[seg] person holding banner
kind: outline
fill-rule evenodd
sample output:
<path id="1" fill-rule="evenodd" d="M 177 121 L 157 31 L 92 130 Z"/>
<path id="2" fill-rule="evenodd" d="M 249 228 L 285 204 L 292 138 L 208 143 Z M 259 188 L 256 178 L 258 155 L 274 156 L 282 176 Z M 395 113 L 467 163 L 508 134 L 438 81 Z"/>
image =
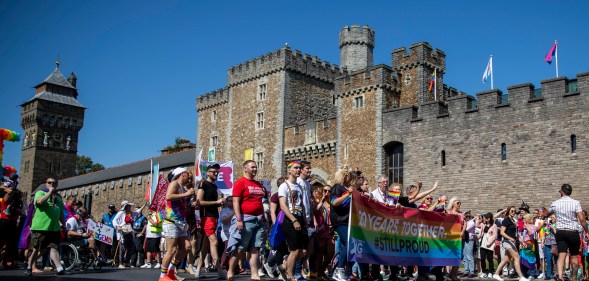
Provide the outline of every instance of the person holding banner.
<path id="1" fill-rule="evenodd" d="M 220 165 L 218 164 L 212 164 L 207 167 L 206 171 L 207 175 L 206 180 L 199 185 L 197 193 L 197 200 L 200 205 L 199 211 L 203 230 L 205 235 L 208 239 L 208 244 L 210 245 L 211 263 L 215 265 L 217 270 L 219 279 L 223 279 L 227 276 L 222 267 L 218 252 L 218 241 L 216 232 L 219 216 L 219 206 L 223 205 L 223 199 L 218 199 L 219 192 L 215 182 L 219 173 Z M 200 270 L 195 273 L 200 275 Z M 205 239 L 205 245 L 207 244 Z M 204 259 L 204 256 L 200 257 Z"/>
<path id="2" fill-rule="evenodd" d="M 352 173 L 352 169 L 345 165 L 336 171 L 335 176 L 335 183 L 332 188 L 330 194 L 331 212 L 330 217 L 333 227 L 337 233 L 343 246 L 342 250 L 340 252 L 340 257 L 338 261 L 337 267 L 333 275 L 333 278 L 339 281 L 345 281 L 349 280 L 352 273 L 352 269 L 353 263 L 348 261 L 347 252 L 348 242 L 349 219 L 352 193 L 355 192 L 355 188 L 349 184 L 355 179 L 356 175 Z"/>
<path id="3" fill-rule="evenodd" d="M 290 162 L 287 166 L 288 178 L 278 189 L 280 208 L 284 212 L 285 218 L 282 225 L 282 229 L 290 253 L 288 256 L 286 263 L 287 276 L 289 280 L 296 280 L 294 276 L 294 269 L 296 260 L 305 256 L 309 240 L 307 229 L 307 224 L 305 216 L 306 212 L 304 203 L 303 192 L 305 192 L 297 180 L 301 173 L 301 163 L 295 160 Z"/>
<path id="4" fill-rule="evenodd" d="M 82 207 L 76 210 L 73 216 L 69 218 L 66 222 L 67 236 L 70 242 L 78 247 L 83 245 L 88 247 L 92 253 L 99 261 L 103 261 L 103 258 L 101 257 L 99 252 L 96 252 L 96 243 L 94 237 L 88 233 L 84 226 L 84 222 L 88 217 L 88 213 L 86 208 Z"/>

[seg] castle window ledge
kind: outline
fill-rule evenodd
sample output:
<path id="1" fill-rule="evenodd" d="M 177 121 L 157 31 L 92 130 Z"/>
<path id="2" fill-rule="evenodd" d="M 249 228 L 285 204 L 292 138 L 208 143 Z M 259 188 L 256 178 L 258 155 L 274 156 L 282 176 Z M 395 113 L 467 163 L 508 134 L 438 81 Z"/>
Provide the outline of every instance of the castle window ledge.
<path id="1" fill-rule="evenodd" d="M 449 113 L 443 113 L 445 114 L 441 114 L 436 117 L 438 118 L 442 118 L 449 117 Z"/>
<path id="2" fill-rule="evenodd" d="M 563 95 L 564 98 L 573 96 L 577 96 L 580 95 L 580 92 L 575 92 L 571 93 L 567 93 Z"/>
<path id="3" fill-rule="evenodd" d="M 509 107 L 510 105 L 510 103 L 503 103 L 505 104 L 501 104 L 495 105 L 495 108 Z"/>
<path id="4" fill-rule="evenodd" d="M 537 98 L 533 98 L 529 100 L 528 99 L 528 103 L 531 103 L 543 101 L 544 99 L 543 97 L 539 97 Z"/>
<path id="5" fill-rule="evenodd" d="M 571 153 L 571 159 L 578 159 L 578 157 L 576 156 L 578 156 L 576 152 L 572 152 L 574 153 Z"/>
<path id="6" fill-rule="evenodd" d="M 467 113 L 471 113 L 478 112 L 479 110 L 478 108 L 474 108 L 472 109 L 468 109 L 464 112 Z"/>
<path id="7" fill-rule="evenodd" d="M 423 118 L 415 118 L 409 121 L 412 123 L 417 122 L 419 122 L 423 120 Z"/>

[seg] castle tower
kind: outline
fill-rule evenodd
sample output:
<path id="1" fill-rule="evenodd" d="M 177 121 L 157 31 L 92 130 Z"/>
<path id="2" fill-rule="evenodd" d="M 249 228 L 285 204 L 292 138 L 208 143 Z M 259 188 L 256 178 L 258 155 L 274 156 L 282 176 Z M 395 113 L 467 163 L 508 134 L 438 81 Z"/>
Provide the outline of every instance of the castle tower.
<path id="1" fill-rule="evenodd" d="M 391 65 L 397 76 L 401 90 L 400 105 L 398 106 L 417 105 L 434 100 L 436 95 L 439 100 L 445 100 L 445 96 L 443 88 L 443 76 L 445 73 L 445 53 L 437 49 L 433 49 L 429 43 L 425 42 L 420 42 L 411 45 L 409 49 L 409 53 L 407 53 L 405 47 L 399 48 L 392 51 L 392 61 Z M 431 77 L 435 70 L 436 74 L 436 82 L 437 86 L 436 91 L 429 91 L 429 86 Z"/>
<path id="2" fill-rule="evenodd" d="M 340 67 L 347 67 L 347 70 L 351 72 L 364 69 L 373 65 L 374 34 L 374 30 L 365 25 L 361 28 L 357 25 L 352 25 L 351 28 L 346 26 L 340 31 L 339 36 L 340 60 Z"/>
<path id="3" fill-rule="evenodd" d="M 42 184 L 47 177 L 52 177 L 59 179 L 75 176 L 76 172 L 76 161 L 78 138 L 78 134 L 83 125 L 85 107 L 77 101 L 78 92 L 75 86 L 76 78 L 73 73 L 67 81 L 59 69 L 60 61 L 56 61 L 56 69 L 44 80 L 35 87 L 35 96 L 22 104 L 21 125 L 24 131 L 20 173 L 21 177 L 20 186 L 23 191 L 28 192 L 35 190 L 38 185 Z"/>

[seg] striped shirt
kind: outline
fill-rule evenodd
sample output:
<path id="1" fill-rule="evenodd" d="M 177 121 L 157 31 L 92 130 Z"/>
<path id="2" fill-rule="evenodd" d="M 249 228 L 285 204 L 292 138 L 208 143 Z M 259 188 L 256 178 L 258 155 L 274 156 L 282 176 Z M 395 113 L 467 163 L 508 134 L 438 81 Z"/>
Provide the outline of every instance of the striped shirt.
<path id="1" fill-rule="evenodd" d="M 549 211 L 555 213 L 556 217 L 556 230 L 564 230 L 577 231 L 579 225 L 578 222 L 577 213 L 582 211 L 579 201 L 573 199 L 568 196 L 562 196 L 561 198 L 553 202 L 550 206 Z"/>

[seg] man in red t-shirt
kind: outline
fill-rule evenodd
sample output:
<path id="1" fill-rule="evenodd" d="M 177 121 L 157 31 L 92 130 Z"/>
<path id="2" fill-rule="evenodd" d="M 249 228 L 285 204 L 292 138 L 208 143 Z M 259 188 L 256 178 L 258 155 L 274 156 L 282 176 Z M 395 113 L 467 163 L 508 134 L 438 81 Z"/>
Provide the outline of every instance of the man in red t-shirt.
<path id="1" fill-rule="evenodd" d="M 237 227 L 241 235 L 241 239 L 238 245 L 238 250 L 234 251 L 229 262 L 229 269 L 227 275 L 227 280 L 233 280 L 234 270 L 238 257 L 242 256 L 244 251 L 249 252 L 250 256 L 249 262 L 251 269 L 251 280 L 260 280 L 258 273 L 259 248 L 263 247 L 264 227 L 262 220 L 262 216 L 264 211 L 262 200 L 266 196 L 266 192 L 261 183 L 255 180 L 257 173 L 257 165 L 255 161 L 251 160 L 246 160 L 243 165 L 245 175 L 236 181 L 233 187 L 233 204 Z"/>

